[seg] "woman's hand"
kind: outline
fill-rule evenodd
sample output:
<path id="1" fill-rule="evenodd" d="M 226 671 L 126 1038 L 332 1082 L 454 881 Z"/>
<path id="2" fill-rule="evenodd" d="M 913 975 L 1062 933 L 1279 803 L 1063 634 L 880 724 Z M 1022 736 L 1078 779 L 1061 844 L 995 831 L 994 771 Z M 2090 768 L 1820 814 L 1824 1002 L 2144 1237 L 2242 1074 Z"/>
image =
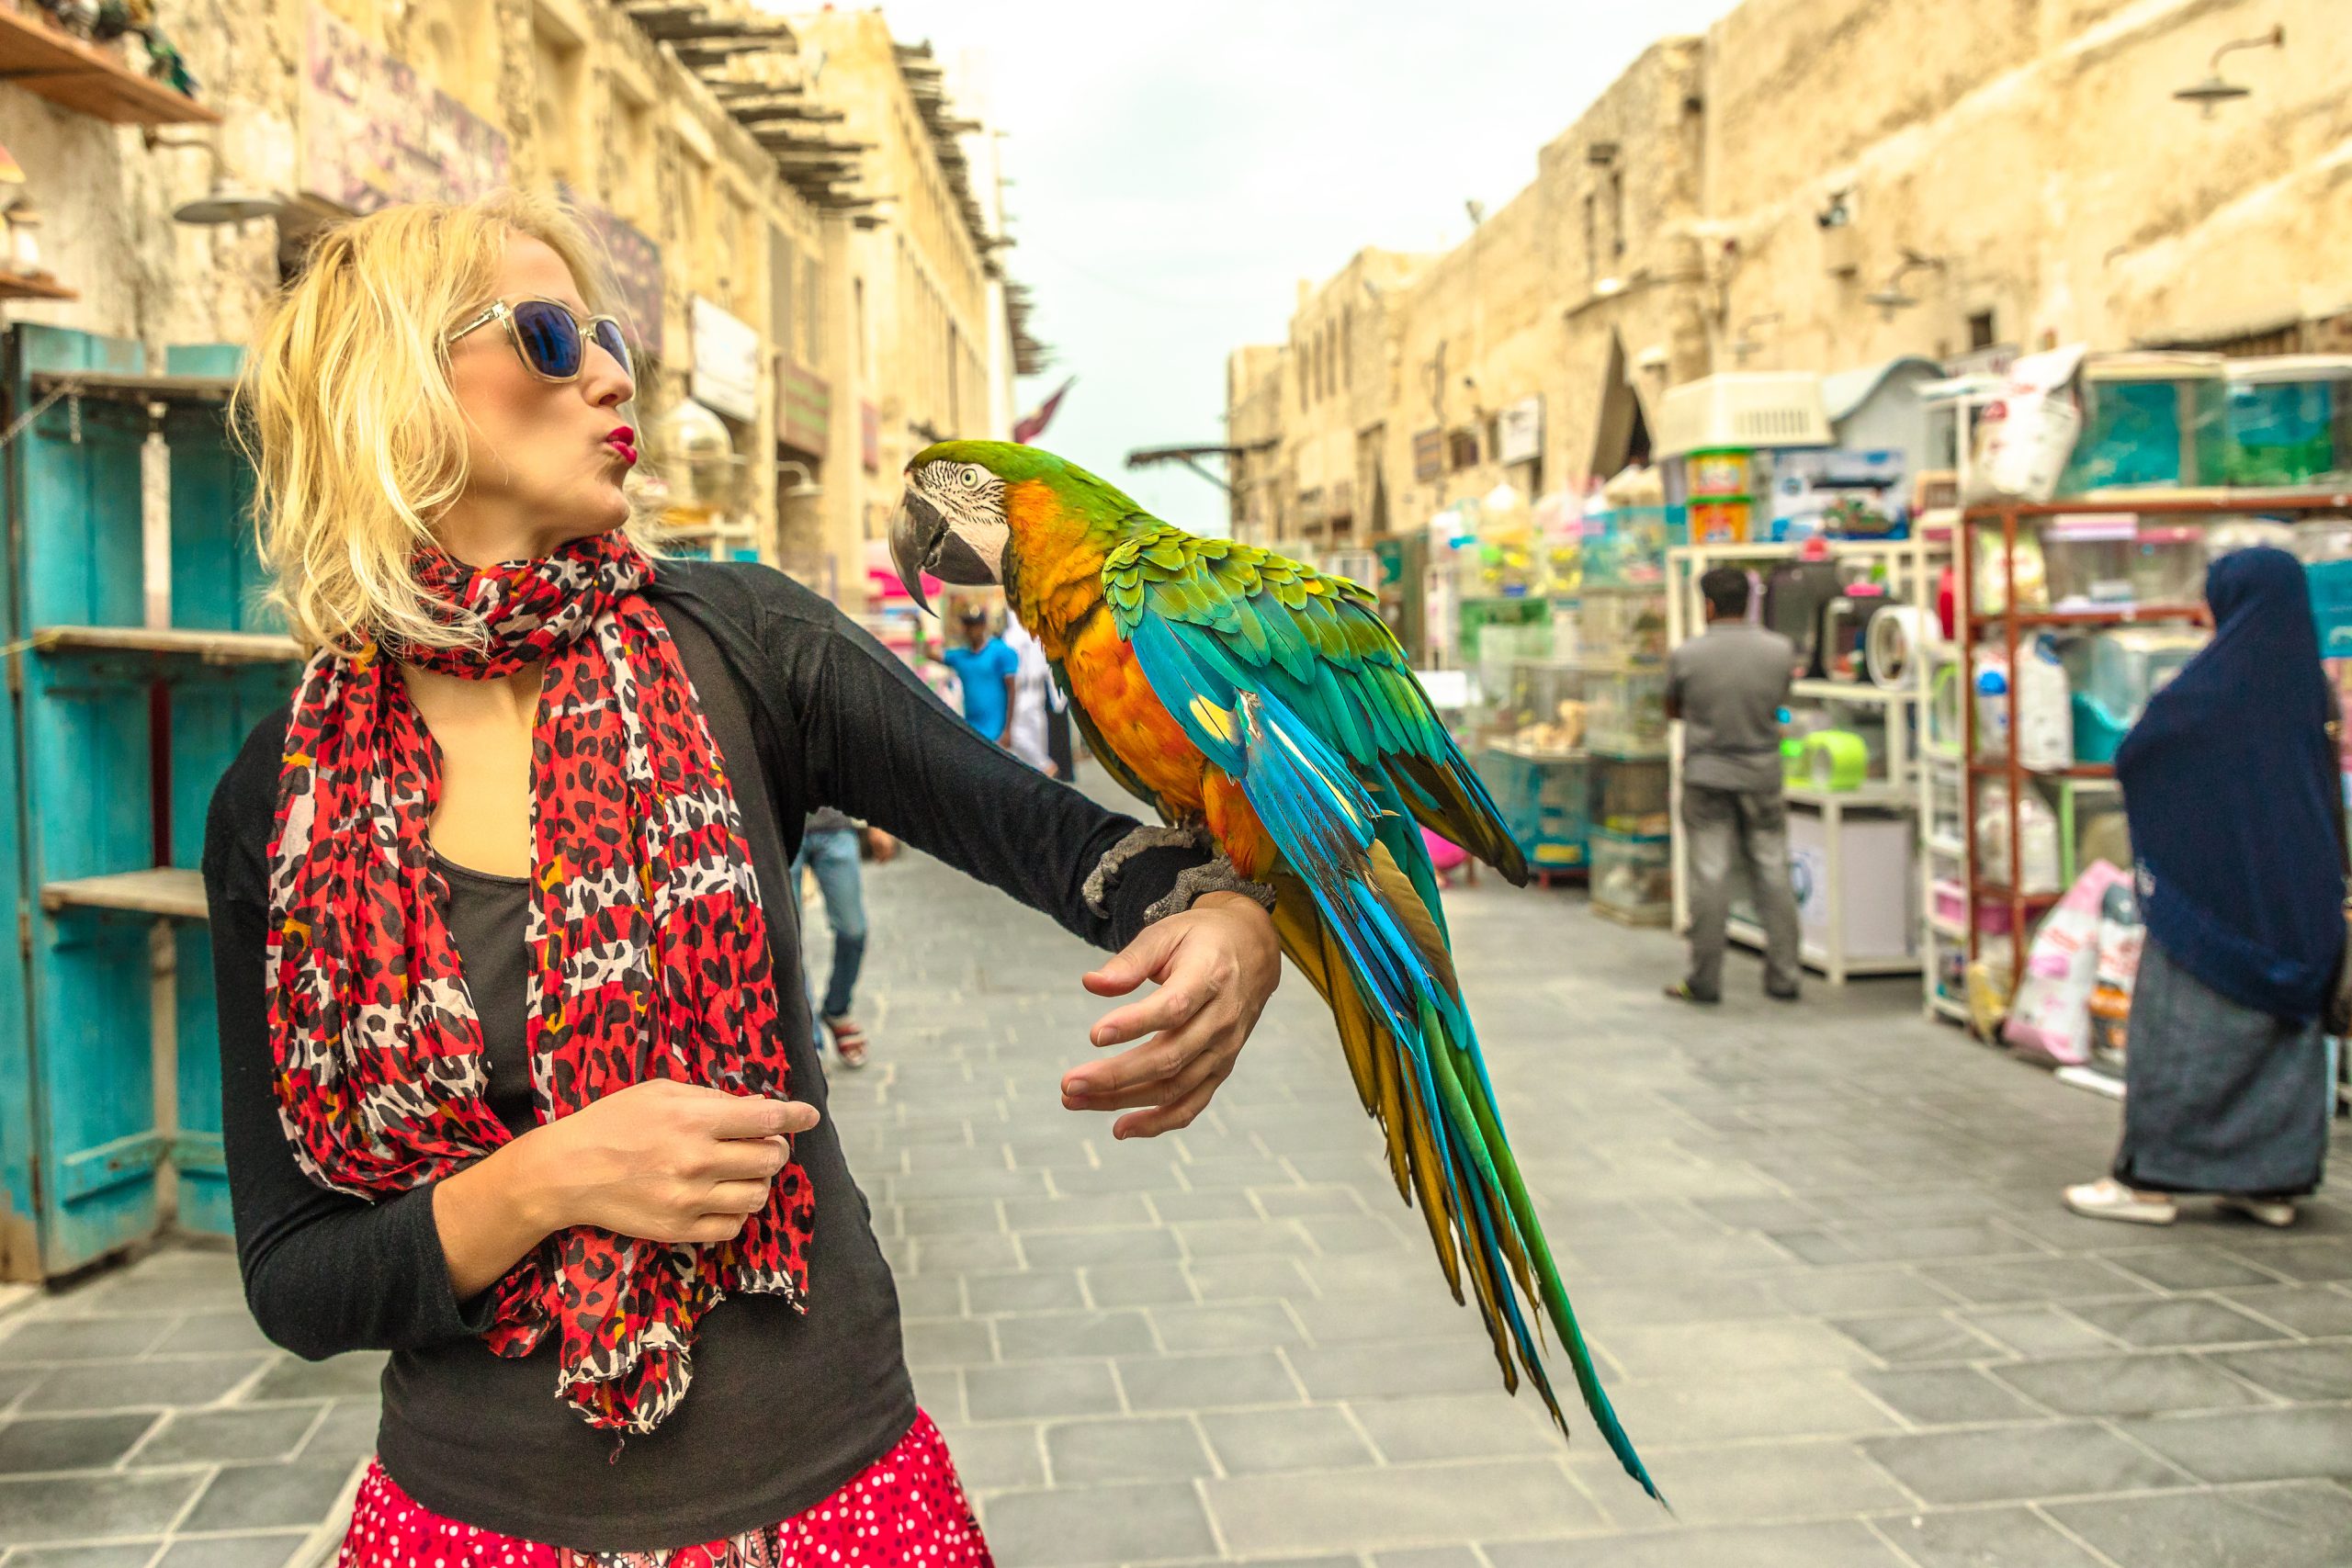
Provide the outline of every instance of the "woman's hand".
<path id="1" fill-rule="evenodd" d="M 820 1115 L 809 1105 L 661 1080 L 633 1085 L 526 1134 L 435 1185 L 433 1213 L 453 1292 L 462 1303 L 497 1281 L 548 1235 L 579 1224 L 650 1240 L 705 1243 L 731 1239 L 766 1202 L 771 1180 L 789 1159 L 789 1137 L 815 1126 Z"/>
<path id="2" fill-rule="evenodd" d="M 771 1180 L 790 1159 L 790 1137 L 816 1126 L 820 1113 L 808 1105 L 656 1078 L 632 1085 L 531 1132 L 516 1143 L 522 1201 L 553 1231 L 582 1224 L 661 1242 L 709 1243 L 731 1239 L 767 1203 Z"/>
<path id="3" fill-rule="evenodd" d="M 1281 946 L 1268 913 L 1250 898 L 1228 892 L 1202 896 L 1188 911 L 1150 924 L 1128 947 L 1082 980 L 1089 990 L 1102 996 L 1125 996 L 1147 979 L 1158 982 L 1157 992 L 1103 1016 L 1092 1029 L 1090 1041 L 1098 1047 L 1153 1037 L 1102 1062 L 1074 1068 L 1061 1079 L 1066 1109 L 1105 1111 L 1151 1107 L 1120 1118 L 1112 1128 L 1114 1138 L 1150 1136 L 1189 1125 L 1208 1103 L 1232 1067 L 1281 976 Z"/>

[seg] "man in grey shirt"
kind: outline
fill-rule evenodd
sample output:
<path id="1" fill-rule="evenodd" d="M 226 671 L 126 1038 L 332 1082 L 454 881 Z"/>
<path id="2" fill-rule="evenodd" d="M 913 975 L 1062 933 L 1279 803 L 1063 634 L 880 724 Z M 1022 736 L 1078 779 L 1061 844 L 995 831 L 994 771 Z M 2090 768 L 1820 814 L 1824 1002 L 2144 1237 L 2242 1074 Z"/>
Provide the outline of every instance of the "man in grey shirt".
<path id="1" fill-rule="evenodd" d="M 1777 999 L 1794 999 L 1799 992 L 1799 922 L 1790 874 L 1780 745 L 1780 713 L 1789 694 L 1795 660 L 1794 645 L 1783 636 L 1744 624 L 1751 588 L 1745 571 L 1718 567 L 1699 581 L 1708 623 L 1703 633 L 1675 649 L 1669 657 L 1667 714 L 1684 724 L 1681 816 L 1687 837 L 1690 959 L 1687 979 L 1666 987 L 1670 998 L 1706 1005 L 1719 1001 L 1734 854 L 1746 861 L 1766 937 L 1765 991 Z"/>

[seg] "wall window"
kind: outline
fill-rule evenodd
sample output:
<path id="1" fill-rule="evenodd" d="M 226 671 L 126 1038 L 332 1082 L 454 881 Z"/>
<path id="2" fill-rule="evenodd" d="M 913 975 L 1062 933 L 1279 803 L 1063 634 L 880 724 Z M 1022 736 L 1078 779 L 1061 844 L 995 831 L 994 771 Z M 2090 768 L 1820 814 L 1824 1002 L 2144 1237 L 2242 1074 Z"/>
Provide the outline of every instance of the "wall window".
<path id="1" fill-rule="evenodd" d="M 1479 438 L 1476 430 L 1468 428 L 1457 428 L 1448 434 L 1448 464 L 1451 470 L 1456 472 L 1476 467 L 1479 461 Z"/>
<path id="2" fill-rule="evenodd" d="M 1972 351 L 1993 346 L 1996 341 L 1995 311 L 1987 310 L 1970 314 L 1968 318 L 1968 346 Z"/>
<path id="3" fill-rule="evenodd" d="M 1596 283 L 1599 276 L 1599 243 L 1597 227 L 1597 197 L 1589 192 L 1582 199 L 1582 231 L 1587 286 Z"/>
<path id="4" fill-rule="evenodd" d="M 795 299 L 797 255 L 789 237 L 772 225 L 769 230 L 768 276 L 770 343 L 787 358 L 797 359 L 800 341 Z"/>
<path id="5" fill-rule="evenodd" d="M 1622 170 L 1612 167 L 1608 176 L 1611 234 L 1611 260 L 1623 257 L 1627 248 L 1623 175 Z"/>

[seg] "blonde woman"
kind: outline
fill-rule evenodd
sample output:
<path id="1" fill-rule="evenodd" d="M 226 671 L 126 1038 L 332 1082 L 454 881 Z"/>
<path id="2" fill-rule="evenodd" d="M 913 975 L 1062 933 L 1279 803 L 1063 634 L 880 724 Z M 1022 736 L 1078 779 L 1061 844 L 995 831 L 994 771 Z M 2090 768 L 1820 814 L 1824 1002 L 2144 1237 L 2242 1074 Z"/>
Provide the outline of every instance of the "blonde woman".
<path id="1" fill-rule="evenodd" d="M 837 806 L 1121 951 L 1083 982 L 1104 996 L 1160 985 L 1094 1025 L 1093 1045 L 1145 1042 L 1062 1077 L 1064 1108 L 1122 1111 L 1114 1136 L 1148 1136 L 1190 1122 L 1228 1072 L 1278 975 L 1277 942 L 1256 888 L 1037 775 L 971 731 L 829 605 L 764 568 L 650 560 L 631 521 L 631 371 L 577 229 L 555 209 L 508 197 L 475 206 L 398 208 L 328 233 L 260 338 L 238 404 L 259 475 L 259 526 L 278 605 L 311 654 L 290 705 L 260 724 L 214 795 L 204 857 L 217 956 L 229 1165 L 246 1294 L 265 1332 L 303 1357 L 389 1348 L 379 1442 L 341 1558 L 346 1568 L 585 1563 L 731 1568 L 778 1562 L 978 1564 L 989 1559 L 938 1433 L 911 1396 L 891 1279 L 824 1109 L 786 869 L 807 811 Z"/>

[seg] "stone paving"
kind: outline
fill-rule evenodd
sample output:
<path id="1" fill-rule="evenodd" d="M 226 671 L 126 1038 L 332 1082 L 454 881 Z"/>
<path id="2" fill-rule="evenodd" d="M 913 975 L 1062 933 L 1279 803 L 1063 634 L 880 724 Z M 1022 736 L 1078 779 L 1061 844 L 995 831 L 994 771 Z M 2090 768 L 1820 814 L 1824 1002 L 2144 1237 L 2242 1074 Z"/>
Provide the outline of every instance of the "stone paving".
<path id="1" fill-rule="evenodd" d="M 1341 1568 L 2312 1568 L 2352 1562 L 2352 1209 L 2324 1197 L 2290 1234 L 2194 1212 L 2169 1231 L 2094 1224 L 2058 1209 L 2056 1189 L 2102 1168 L 2116 1108 L 1918 1018 L 1907 981 L 1769 1004 L 1736 964 L 1729 1002 L 1702 1014 L 1658 999 L 1677 953 L 1663 933 L 1625 931 L 1589 917 L 1576 897 L 1483 885 L 1450 896 L 1449 912 L 1505 1111 L 1619 1409 L 1678 1511 L 1668 1517 L 1621 1475 L 1583 1419 L 1565 1446 L 1527 1399 L 1506 1398 L 1474 1317 L 1447 1298 L 1419 1217 L 1399 1205 L 1312 992 L 1290 982 L 1210 1115 L 1181 1136 L 1114 1145 L 1105 1121 L 1062 1111 L 1055 1085 L 1102 1005 L 1076 984 L 1091 959 L 1075 939 L 929 862 L 912 858 L 870 874 L 872 1067 L 834 1083 L 835 1113 L 900 1280 L 908 1354 L 1006 1566 L 1234 1562 Z M 317 1559 L 372 1430 L 374 1357 L 306 1365 L 263 1345 L 244 1316 L 225 1252 L 172 1248 L 0 1319 L 0 1568 L 298 1568 Z"/>

